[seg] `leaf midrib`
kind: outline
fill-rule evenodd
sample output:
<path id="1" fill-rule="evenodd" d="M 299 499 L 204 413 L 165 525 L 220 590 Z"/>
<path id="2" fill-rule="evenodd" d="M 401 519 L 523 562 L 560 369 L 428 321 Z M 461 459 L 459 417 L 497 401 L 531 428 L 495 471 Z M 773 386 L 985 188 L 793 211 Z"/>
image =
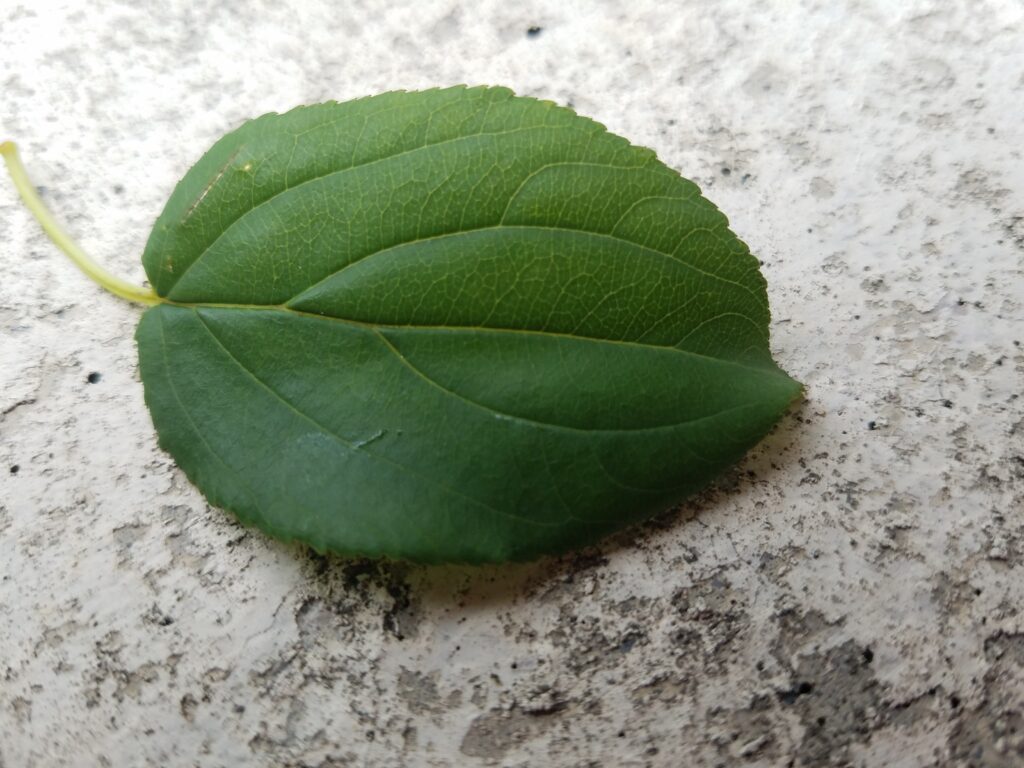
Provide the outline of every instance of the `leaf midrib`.
<path id="1" fill-rule="evenodd" d="M 558 338 L 569 340 L 617 345 L 646 350 L 680 354 L 684 356 L 736 367 L 746 371 L 791 382 L 792 378 L 776 367 L 768 367 L 727 358 L 716 357 L 676 347 L 563 332 L 522 328 L 507 328 L 495 326 L 474 326 L 386 323 L 373 322 L 297 310 L 286 305 L 235 304 L 208 302 L 184 303 L 165 299 L 160 304 L 187 309 L 198 310 L 203 309 L 276 312 L 328 322 L 336 322 L 371 331 L 396 330 L 417 330 L 443 332 L 475 332 L 505 334 L 519 334 Z"/>

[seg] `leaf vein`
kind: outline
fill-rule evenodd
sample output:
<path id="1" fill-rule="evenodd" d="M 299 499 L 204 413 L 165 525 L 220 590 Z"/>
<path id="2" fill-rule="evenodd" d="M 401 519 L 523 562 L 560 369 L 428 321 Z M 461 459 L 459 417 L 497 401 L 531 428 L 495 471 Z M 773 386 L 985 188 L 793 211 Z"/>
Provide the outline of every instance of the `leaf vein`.
<path id="1" fill-rule="evenodd" d="M 311 177 L 291 187 L 285 187 L 256 204 L 252 205 L 225 226 L 186 268 L 167 289 L 166 294 L 169 295 L 181 280 L 216 244 L 224 235 L 240 221 L 257 209 L 270 203 L 282 195 L 328 177 L 402 157 L 417 152 L 453 143 L 483 136 L 501 136 L 543 128 L 560 129 L 570 129 L 574 126 L 550 126 L 539 125 L 517 128 L 504 131 L 484 132 L 463 135 L 440 141 L 430 143 L 354 165 L 350 165 Z"/>
<path id="2" fill-rule="evenodd" d="M 630 434 L 670 430 L 689 426 L 716 418 L 742 408 L 749 407 L 753 404 L 746 403 L 710 414 L 673 423 L 647 427 L 609 428 L 582 428 L 520 416 L 501 411 L 471 399 L 441 384 L 416 366 L 403 355 L 379 329 L 373 329 L 383 343 L 399 361 L 420 378 L 435 388 L 460 401 L 498 417 L 538 427 L 581 434 Z"/>
<path id="3" fill-rule="evenodd" d="M 199 321 L 224 354 L 250 379 L 288 409 L 314 426 L 324 434 L 334 439 L 352 452 L 360 451 L 379 462 L 387 464 L 447 493 L 474 504 L 496 515 L 539 527 L 557 527 L 559 523 L 545 523 L 496 508 L 485 502 L 465 494 L 390 458 L 369 449 L 364 445 L 357 445 L 347 440 L 300 409 L 260 378 L 240 361 L 214 332 L 198 310 L 194 310 Z"/>
<path id="4" fill-rule="evenodd" d="M 479 233 L 522 230 L 529 231 L 552 231 L 579 234 L 618 242 L 670 260 L 704 276 L 735 287 L 750 294 L 760 306 L 764 306 L 764 302 L 750 287 L 712 272 L 703 269 L 675 255 L 610 234 L 560 226 L 528 225 L 512 225 L 498 224 L 479 228 L 443 233 L 393 244 L 360 257 L 330 273 L 283 302 L 288 305 L 301 300 L 303 296 L 311 292 L 324 283 L 352 268 L 374 257 L 399 249 L 423 243 Z M 712 229 L 696 228 L 689 231 L 686 236 L 703 231 L 712 233 Z"/>

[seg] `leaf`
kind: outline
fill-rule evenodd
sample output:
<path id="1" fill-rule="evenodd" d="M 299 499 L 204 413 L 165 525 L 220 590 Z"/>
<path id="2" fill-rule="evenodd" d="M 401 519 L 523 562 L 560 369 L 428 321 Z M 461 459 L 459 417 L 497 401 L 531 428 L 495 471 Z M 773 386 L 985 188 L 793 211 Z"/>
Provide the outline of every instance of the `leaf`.
<path id="1" fill-rule="evenodd" d="M 252 120 L 218 141 L 179 183 L 151 234 L 143 259 L 150 282 L 163 301 L 145 312 L 137 332 L 144 391 L 162 444 L 210 501 L 278 538 L 305 542 L 318 550 L 436 562 L 523 559 L 580 545 L 663 509 L 702 486 L 764 435 L 801 390 L 770 358 L 765 285 L 756 261 L 698 189 L 643 150 L 571 111 L 498 88 L 455 88 L 315 105 Z"/>

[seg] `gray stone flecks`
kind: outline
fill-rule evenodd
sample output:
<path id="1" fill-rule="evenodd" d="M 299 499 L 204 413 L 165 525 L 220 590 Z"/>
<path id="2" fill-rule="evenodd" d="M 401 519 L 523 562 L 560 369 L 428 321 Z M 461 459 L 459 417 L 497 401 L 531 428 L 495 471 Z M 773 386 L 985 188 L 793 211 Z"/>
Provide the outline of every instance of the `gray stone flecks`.
<path id="1" fill-rule="evenodd" d="M 140 312 L 88 283 L 46 240 L 5 181 L 0 183 L 0 722 L 0 767 L 180 765 L 371 766 L 1015 766 L 1024 764 L 1024 213 L 1024 6 L 1014 0 L 876 2 L 549 4 L 488 2 L 237 4 L 150 3 L 97 6 L 74 0 L 55 8 L 14 1 L 0 26 L 0 139 L 15 139 L 42 195 L 82 244 L 115 272 L 141 282 L 139 257 L 149 229 L 176 181 L 213 141 L 248 117 L 309 102 L 454 83 L 494 83 L 574 106 L 696 180 L 763 262 L 773 314 L 773 349 L 782 367 L 807 384 L 807 396 L 745 460 L 699 496 L 586 552 L 510 567 L 438 568 L 326 558 L 269 540 L 208 506 L 157 445 L 138 379 L 133 331 Z"/>

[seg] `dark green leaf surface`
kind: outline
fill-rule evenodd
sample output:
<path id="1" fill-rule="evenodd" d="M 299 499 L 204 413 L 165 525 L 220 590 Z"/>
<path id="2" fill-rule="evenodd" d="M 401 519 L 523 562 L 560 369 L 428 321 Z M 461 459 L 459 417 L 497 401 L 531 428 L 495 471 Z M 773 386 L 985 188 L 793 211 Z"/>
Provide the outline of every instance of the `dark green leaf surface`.
<path id="1" fill-rule="evenodd" d="M 146 395 L 162 444 L 209 499 L 276 537 L 304 541 L 320 550 L 445 562 L 522 559 L 579 545 L 662 509 L 706 483 L 764 435 L 801 389 L 769 357 L 766 289 L 755 260 L 697 188 L 643 150 L 566 109 L 499 90 L 454 88 L 305 107 L 251 121 L 218 142 L 180 182 L 151 235 L 143 260 L 151 283 L 165 302 L 146 311 L 137 334 Z"/>

